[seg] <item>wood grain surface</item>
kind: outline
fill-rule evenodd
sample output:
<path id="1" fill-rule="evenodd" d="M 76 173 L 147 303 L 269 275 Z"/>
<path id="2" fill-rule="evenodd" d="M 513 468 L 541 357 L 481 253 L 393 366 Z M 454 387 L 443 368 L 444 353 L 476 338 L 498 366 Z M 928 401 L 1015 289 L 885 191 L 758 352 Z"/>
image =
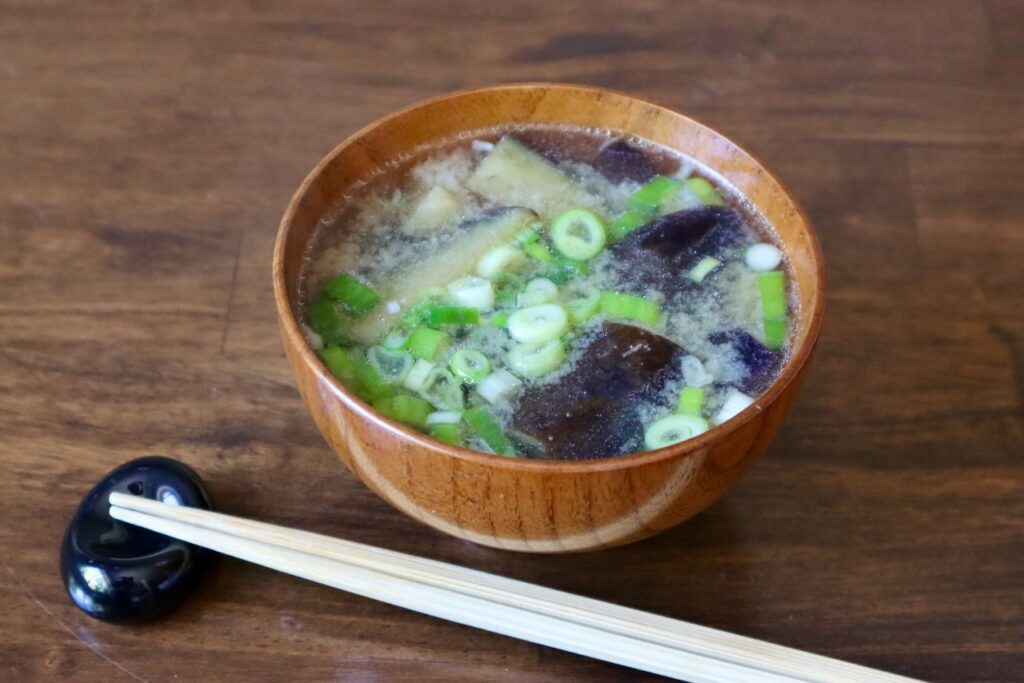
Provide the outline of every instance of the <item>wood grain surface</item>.
<path id="1" fill-rule="evenodd" d="M 752 2 L 375 3 L 155 2 L 69 3 L 28 0 L 0 4 L 0 618 L 0 680 L 151 681 L 653 681 L 628 670 L 419 616 L 226 559 L 218 563 L 194 598 L 166 620 L 140 628 L 118 628 L 87 619 L 64 596 L 55 559 L 63 527 L 83 493 L 106 471 L 137 454 L 168 453 L 199 469 L 224 511 L 440 559 L 934 681 L 1022 681 L 1024 669 L 1024 4 L 1010 0 L 925 0 L 880 3 Z M 625 548 L 572 556 L 532 556 L 487 549 L 437 533 L 392 510 L 344 469 L 320 438 L 292 383 L 275 321 L 269 262 L 277 223 L 292 191 L 321 156 L 357 127 L 416 100 L 456 88 L 543 79 L 586 83 L 633 92 L 694 115 L 764 158 L 804 202 L 819 232 L 829 271 L 829 309 L 817 357 L 788 422 L 759 464 L 715 506 L 671 532 Z"/>

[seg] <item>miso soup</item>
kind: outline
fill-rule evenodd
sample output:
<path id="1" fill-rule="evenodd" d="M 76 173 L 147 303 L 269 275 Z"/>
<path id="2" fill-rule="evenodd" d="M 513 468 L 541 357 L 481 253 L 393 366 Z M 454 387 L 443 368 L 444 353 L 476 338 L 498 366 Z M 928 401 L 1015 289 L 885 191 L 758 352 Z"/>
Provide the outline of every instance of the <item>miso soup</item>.
<path id="1" fill-rule="evenodd" d="M 626 139 L 606 131 L 531 125 L 476 131 L 393 160 L 343 198 L 331 215 L 325 216 L 304 265 L 301 296 L 306 337 L 328 368 L 345 386 L 384 415 L 450 444 L 510 457 L 588 459 L 655 449 L 694 437 L 738 414 L 774 381 L 785 362 L 796 308 L 783 254 L 770 227 L 735 193 L 685 156 L 637 139 Z"/>

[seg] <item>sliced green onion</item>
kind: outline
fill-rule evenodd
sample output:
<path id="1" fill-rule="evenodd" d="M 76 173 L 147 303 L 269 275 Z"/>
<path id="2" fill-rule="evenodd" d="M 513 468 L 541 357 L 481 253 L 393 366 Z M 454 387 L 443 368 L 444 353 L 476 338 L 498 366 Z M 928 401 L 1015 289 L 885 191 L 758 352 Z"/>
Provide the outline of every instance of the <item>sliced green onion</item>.
<path id="1" fill-rule="evenodd" d="M 495 302 L 496 306 L 503 306 L 515 303 L 517 297 L 524 287 L 524 282 L 522 278 L 510 273 L 499 273 L 492 281 L 495 292 Z"/>
<path id="2" fill-rule="evenodd" d="M 493 314 L 488 320 L 488 324 L 494 327 L 506 327 L 507 325 L 510 314 L 508 311 L 501 311 Z"/>
<path id="3" fill-rule="evenodd" d="M 523 266 L 526 260 L 522 251 L 512 245 L 498 245 L 482 256 L 477 265 L 477 274 L 488 279 L 493 279 L 500 274 L 517 270 Z"/>
<path id="4" fill-rule="evenodd" d="M 520 307 L 532 306 L 555 301 L 558 297 L 558 286 L 548 278 L 535 278 L 525 285 L 525 289 L 517 296 L 517 305 Z"/>
<path id="5" fill-rule="evenodd" d="M 350 340 L 344 330 L 344 322 L 336 304 L 331 301 L 324 299 L 306 307 L 305 312 L 310 326 L 321 338 L 325 346 L 340 345 L 349 345 Z"/>
<path id="6" fill-rule="evenodd" d="M 430 403 L 422 398 L 405 394 L 399 394 L 392 397 L 381 398 L 373 402 L 374 409 L 392 419 L 419 430 L 425 429 L 426 419 L 432 409 Z"/>
<path id="7" fill-rule="evenodd" d="M 386 349 L 382 346 L 374 346 L 367 349 L 367 358 L 370 364 L 385 381 L 392 384 L 402 381 L 414 364 L 414 360 L 411 354 L 407 351 Z"/>
<path id="8" fill-rule="evenodd" d="M 634 230 L 650 221 L 653 215 L 652 210 L 645 208 L 634 208 L 627 210 L 614 221 L 609 228 L 610 237 L 615 240 L 620 239 Z"/>
<path id="9" fill-rule="evenodd" d="M 704 397 L 704 390 L 701 388 L 688 386 L 683 388 L 680 394 L 678 402 L 678 412 L 682 414 L 696 415 L 700 416 L 702 409 Z"/>
<path id="10" fill-rule="evenodd" d="M 765 345 L 770 348 L 775 349 L 781 348 L 785 343 L 787 332 L 787 301 L 785 287 L 785 275 L 783 271 L 775 270 L 758 274 L 758 285 L 761 297 L 765 337 Z"/>
<path id="11" fill-rule="evenodd" d="M 405 342 L 408 337 L 408 333 L 400 330 L 393 330 L 386 335 L 381 342 L 381 346 L 390 350 L 402 350 Z"/>
<path id="12" fill-rule="evenodd" d="M 699 177 L 690 177 L 682 183 L 682 191 L 686 194 L 691 194 L 702 205 L 724 206 L 725 202 L 712 184 L 706 179 Z"/>
<path id="13" fill-rule="evenodd" d="M 430 427 L 429 434 L 436 440 L 453 445 L 462 446 L 464 442 L 463 441 L 459 425 L 455 424 L 436 424 Z"/>
<path id="14" fill-rule="evenodd" d="M 688 439 L 705 432 L 710 428 L 706 420 L 696 415 L 682 414 L 672 414 L 659 419 L 646 428 L 644 438 L 646 447 L 650 450 L 662 448 Z"/>
<path id="15" fill-rule="evenodd" d="M 409 351 L 415 358 L 431 361 L 436 360 L 446 348 L 449 342 L 449 336 L 444 332 L 421 326 L 415 328 L 406 340 L 404 346 L 405 350 Z"/>
<path id="16" fill-rule="evenodd" d="M 509 316 L 508 325 L 509 334 L 517 341 L 524 343 L 540 343 L 556 339 L 568 330 L 568 317 L 564 308 L 557 304 L 549 303 L 528 307 L 515 312 Z"/>
<path id="17" fill-rule="evenodd" d="M 478 276 L 470 275 L 459 279 L 449 284 L 447 288 L 452 300 L 461 305 L 472 307 L 485 311 L 493 309 L 495 302 L 495 292 L 493 286 L 489 280 Z"/>
<path id="18" fill-rule="evenodd" d="M 632 320 L 649 324 L 655 324 L 661 319 L 660 308 L 656 302 L 636 296 L 614 292 L 606 291 L 600 293 L 600 311 L 609 317 Z"/>
<path id="19" fill-rule="evenodd" d="M 364 315 L 374 308 L 379 302 L 379 295 L 368 286 L 355 277 L 346 273 L 342 273 L 324 286 L 323 291 L 324 295 L 340 304 L 347 310 L 356 316 Z"/>
<path id="20" fill-rule="evenodd" d="M 436 303 L 428 298 L 420 301 L 407 310 L 403 315 L 401 319 L 402 325 L 409 327 L 413 327 L 425 323 L 431 309 Z"/>
<path id="21" fill-rule="evenodd" d="M 464 397 L 460 383 L 448 369 L 436 367 L 428 375 L 418 393 L 440 410 L 462 410 L 464 403 Z"/>
<path id="22" fill-rule="evenodd" d="M 554 257 L 544 244 L 540 242 L 533 242 L 524 245 L 522 248 L 525 253 L 532 258 L 540 262 L 545 263 L 551 262 Z"/>
<path id="23" fill-rule="evenodd" d="M 760 243 L 751 246 L 746 251 L 744 255 L 745 262 L 750 269 L 756 272 L 767 272 L 775 269 L 781 264 L 783 257 L 782 252 L 774 245 L 767 243 Z"/>
<path id="24" fill-rule="evenodd" d="M 487 357 L 479 351 L 472 349 L 460 349 L 453 354 L 448 365 L 456 377 L 467 383 L 473 384 L 485 378 L 491 372 L 491 365 Z"/>
<path id="25" fill-rule="evenodd" d="M 494 453 L 499 455 L 514 456 L 515 452 L 511 442 L 504 433 L 495 418 L 486 408 L 477 407 L 466 411 L 463 416 L 465 422 L 477 437 L 481 439 Z"/>
<path id="26" fill-rule="evenodd" d="M 720 409 L 713 421 L 716 425 L 722 424 L 738 414 L 754 403 L 753 398 L 739 391 L 734 388 L 730 388 Z"/>
<path id="27" fill-rule="evenodd" d="M 339 379 L 354 393 L 365 401 L 371 402 L 379 398 L 393 395 L 395 391 L 393 386 L 372 366 L 363 353 L 355 349 L 346 349 L 339 347 L 328 347 L 319 352 L 319 355 L 330 372 Z"/>
<path id="28" fill-rule="evenodd" d="M 507 399 L 514 395 L 523 385 L 522 381 L 504 369 L 499 369 L 489 375 L 477 384 L 476 389 L 477 393 L 491 404 L 497 403 Z"/>
<path id="29" fill-rule="evenodd" d="M 355 372 L 355 363 L 354 356 L 359 352 L 336 346 L 332 346 L 323 349 L 317 353 L 331 374 L 340 379 L 343 383 L 348 384 L 354 378 Z"/>
<path id="30" fill-rule="evenodd" d="M 663 176 L 655 176 L 632 195 L 628 202 L 629 207 L 635 209 L 645 209 L 649 211 L 654 211 L 677 193 L 684 186 L 681 181 Z"/>
<path id="31" fill-rule="evenodd" d="M 421 359 L 416 361 L 403 380 L 403 385 L 411 391 L 418 391 L 422 389 L 429 375 L 437 367 L 434 363 Z"/>
<path id="32" fill-rule="evenodd" d="M 586 296 L 569 300 L 564 305 L 570 320 L 573 324 L 578 325 L 584 323 L 596 314 L 600 309 L 600 292 L 593 288 Z"/>
<path id="33" fill-rule="evenodd" d="M 382 397 L 394 395 L 394 386 L 370 364 L 370 362 L 364 354 L 359 353 L 355 365 L 355 380 L 352 389 L 361 399 L 370 402 Z"/>
<path id="34" fill-rule="evenodd" d="M 700 283 L 715 269 L 723 264 L 720 260 L 711 256 L 706 256 L 699 261 L 688 273 L 689 279 L 696 283 Z"/>
<path id="35" fill-rule="evenodd" d="M 784 346 L 788 333 L 788 327 L 786 318 L 780 319 L 763 319 L 764 331 L 764 338 L 765 346 L 770 349 L 779 349 Z"/>
<path id="36" fill-rule="evenodd" d="M 441 304 L 433 304 L 428 312 L 426 321 L 430 326 L 453 325 L 473 325 L 479 323 L 480 312 L 477 308 L 466 306 L 457 306 Z"/>
<path id="37" fill-rule="evenodd" d="M 518 245 L 523 246 L 534 243 L 540 240 L 540 233 L 536 227 L 530 227 L 521 232 L 515 237 L 515 241 Z M 536 221 L 531 225 L 536 226 L 542 226 L 542 222 Z"/>
<path id="38" fill-rule="evenodd" d="M 431 426 L 439 424 L 459 424 L 462 419 L 462 411 L 436 411 L 429 414 L 426 419 L 426 426 Z"/>
<path id="39" fill-rule="evenodd" d="M 551 228 L 551 239 L 556 249 L 568 258 L 581 261 L 589 260 L 598 254 L 605 246 L 607 234 L 604 222 L 598 215 L 588 209 L 572 209 L 561 214 L 553 222 Z"/>
<path id="40" fill-rule="evenodd" d="M 758 274 L 758 286 L 760 291 L 764 318 L 768 319 L 785 317 L 787 310 L 787 303 L 785 289 L 785 275 L 783 271 L 775 270 Z"/>
<path id="41" fill-rule="evenodd" d="M 588 271 L 587 262 L 579 261 L 559 256 L 544 270 L 543 274 L 546 278 L 551 280 L 556 283 L 562 283 L 573 277 L 580 275 L 586 275 Z"/>
<path id="42" fill-rule="evenodd" d="M 537 377 L 547 374 L 561 365 L 565 358 L 566 354 L 565 348 L 559 338 L 544 343 L 534 344 L 519 344 L 512 348 L 507 357 L 508 366 L 511 371 L 522 377 Z"/>

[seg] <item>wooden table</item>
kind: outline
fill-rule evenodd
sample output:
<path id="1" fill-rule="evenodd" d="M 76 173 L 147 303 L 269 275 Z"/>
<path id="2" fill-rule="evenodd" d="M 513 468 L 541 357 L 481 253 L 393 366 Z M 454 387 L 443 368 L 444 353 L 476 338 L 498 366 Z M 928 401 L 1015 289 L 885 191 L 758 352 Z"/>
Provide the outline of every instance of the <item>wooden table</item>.
<path id="1" fill-rule="evenodd" d="M 137 455 L 163 452 L 200 470 L 222 510 L 470 566 L 934 681 L 1024 681 L 1024 3 L 1009 0 L 866 3 L 717 2 L 427 3 L 387 7 L 382 3 L 57 3 L 23 0 L 0 9 L 0 680 L 156 681 L 625 681 L 648 680 L 635 672 L 428 618 L 229 560 L 220 561 L 193 599 L 168 619 L 137 629 L 94 622 L 71 606 L 58 579 L 56 552 L 65 523 L 84 492 L 110 468 Z M 713 508 L 679 528 L 631 547 L 577 556 L 529 556 L 475 547 L 420 526 L 377 499 L 344 469 L 320 439 L 291 382 L 275 322 L 269 275 L 272 243 L 280 213 L 305 173 L 338 141 L 372 119 L 421 98 L 462 87 L 536 79 L 574 81 L 627 90 L 690 113 L 747 145 L 789 182 L 818 226 L 829 269 L 830 301 L 818 357 L 788 425 L 749 476 Z"/>

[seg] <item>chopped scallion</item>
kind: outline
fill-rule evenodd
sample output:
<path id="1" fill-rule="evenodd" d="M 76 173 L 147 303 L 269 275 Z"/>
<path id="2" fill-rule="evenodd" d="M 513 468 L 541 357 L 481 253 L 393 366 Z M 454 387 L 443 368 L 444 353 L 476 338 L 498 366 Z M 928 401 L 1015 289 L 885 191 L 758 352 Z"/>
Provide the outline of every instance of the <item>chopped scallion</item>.
<path id="1" fill-rule="evenodd" d="M 715 269 L 723 264 L 720 260 L 711 256 L 706 256 L 699 261 L 688 273 L 689 279 L 696 283 L 700 283 Z"/>
<path id="2" fill-rule="evenodd" d="M 510 313 L 507 311 L 501 311 L 493 314 L 488 320 L 488 324 L 494 327 L 505 327 L 507 326 Z"/>
<path id="3" fill-rule="evenodd" d="M 644 438 L 646 447 L 650 450 L 661 448 L 692 438 L 707 431 L 709 427 L 709 423 L 700 416 L 687 414 L 672 414 L 659 419 L 646 428 Z"/>
<path id="4" fill-rule="evenodd" d="M 459 425 L 455 424 L 435 424 L 430 427 L 429 433 L 435 439 L 442 442 L 457 446 L 463 446 L 463 441 Z"/>
<path id="5" fill-rule="evenodd" d="M 556 339 L 568 330 L 568 317 L 563 306 L 551 303 L 527 307 L 515 312 L 509 316 L 508 325 L 509 334 L 517 341 L 524 343 L 540 343 Z"/>
<path id="6" fill-rule="evenodd" d="M 374 401 L 373 406 L 377 411 L 394 420 L 416 429 L 423 430 L 426 426 L 426 420 L 432 409 L 429 402 L 419 397 L 406 394 L 399 394 L 394 396 L 381 398 Z"/>
<path id="7" fill-rule="evenodd" d="M 479 323 L 480 312 L 477 308 L 466 306 L 459 306 L 439 304 L 433 304 L 428 312 L 426 321 L 430 326 L 453 325 L 473 325 Z"/>
<path id="8" fill-rule="evenodd" d="M 414 364 L 414 360 L 411 354 L 406 351 L 388 349 L 382 346 L 374 346 L 367 349 L 367 359 L 380 376 L 387 382 L 392 384 L 401 382 Z"/>
<path id="9" fill-rule="evenodd" d="M 518 295 L 516 302 L 518 307 L 523 307 L 536 305 L 553 302 L 558 298 L 558 286 L 548 278 L 535 278 L 525 285 L 525 289 Z"/>
<path id="10" fill-rule="evenodd" d="M 785 287 L 785 275 L 783 271 L 774 270 L 758 274 L 758 285 L 761 297 L 765 338 L 765 344 L 768 348 L 777 349 L 784 345 L 787 334 L 787 301 Z"/>
<path id="11" fill-rule="evenodd" d="M 654 213 L 649 209 L 641 208 L 628 209 L 615 220 L 611 225 L 609 229 L 610 237 L 615 240 L 620 239 L 634 230 L 650 221 Z"/>
<path id="12" fill-rule="evenodd" d="M 614 292 L 605 291 L 600 293 L 600 309 L 602 313 L 612 318 L 618 318 L 632 320 L 649 324 L 655 324 L 661 319 L 660 308 L 656 302 L 636 296 Z"/>
<path id="13" fill-rule="evenodd" d="M 600 310 L 600 292 L 594 289 L 584 297 L 576 298 L 569 300 L 565 302 L 565 308 L 572 323 L 576 325 L 582 324 L 588 320 Z"/>
<path id="14" fill-rule="evenodd" d="M 517 392 L 523 385 L 522 381 L 503 368 L 493 372 L 477 384 L 476 389 L 477 393 L 490 403 L 494 404 L 509 398 Z"/>
<path id="15" fill-rule="evenodd" d="M 436 366 L 434 363 L 421 359 L 416 361 L 403 380 L 403 385 L 411 391 L 419 391 L 425 384 L 427 378 Z"/>
<path id="16" fill-rule="evenodd" d="M 495 293 L 492 283 L 487 279 L 474 275 L 470 275 L 459 279 L 449 284 L 447 288 L 452 300 L 461 305 L 476 308 L 483 311 L 494 309 L 495 299 Z"/>
<path id="17" fill-rule="evenodd" d="M 447 369 L 436 367 L 428 375 L 419 391 L 421 395 L 440 410 L 462 410 L 464 402 L 464 398 L 460 382 Z"/>
<path id="18" fill-rule="evenodd" d="M 522 249 L 527 255 L 536 260 L 543 263 L 550 263 L 554 258 L 550 251 L 543 243 L 537 241 L 523 245 Z"/>
<path id="19" fill-rule="evenodd" d="M 724 206 L 725 202 L 712 184 L 707 180 L 703 178 L 694 176 L 689 178 L 682 183 L 682 190 L 691 194 L 703 205 Z"/>
<path id="20" fill-rule="evenodd" d="M 330 300 L 324 299 L 306 307 L 306 318 L 310 326 L 321 338 L 325 346 L 340 345 L 349 345 L 350 340 L 344 330 L 344 322 L 336 304 Z"/>
<path id="21" fill-rule="evenodd" d="M 472 349 L 460 349 L 452 355 L 449 365 L 455 376 L 468 383 L 473 384 L 485 378 L 491 372 L 491 365 L 487 357 L 482 352 Z"/>
<path id="22" fill-rule="evenodd" d="M 379 303 L 379 296 L 375 291 L 355 277 L 347 273 L 342 273 L 324 286 L 323 291 L 324 295 L 340 304 L 356 317 L 364 315 L 374 308 Z"/>
<path id="23" fill-rule="evenodd" d="M 463 415 L 463 419 L 477 437 L 481 439 L 496 455 L 515 456 L 514 447 L 494 417 L 486 408 L 477 407 L 466 411 Z"/>
<path id="24" fill-rule="evenodd" d="M 637 209 L 655 210 L 680 191 L 683 185 L 681 181 L 663 176 L 655 176 L 632 195 L 628 203 L 630 208 Z"/>
<path id="25" fill-rule="evenodd" d="M 701 415 L 704 397 L 704 390 L 701 388 L 688 386 L 683 388 L 680 394 L 678 402 L 678 412 L 682 414 L 697 415 Z"/>
<path id="26" fill-rule="evenodd" d="M 605 246 L 607 233 L 603 220 L 595 213 L 586 209 L 572 209 L 561 214 L 553 222 L 551 228 L 551 239 L 556 249 L 567 258 L 585 262 L 597 255 Z"/>
<path id="27" fill-rule="evenodd" d="M 776 319 L 785 317 L 787 310 L 787 303 L 785 289 L 785 275 L 783 271 L 775 270 L 758 274 L 758 286 L 760 291 L 764 318 L 769 319 Z"/>
<path id="28" fill-rule="evenodd" d="M 409 351 L 415 358 L 431 361 L 435 360 L 443 353 L 449 342 L 449 338 L 446 333 L 426 327 L 421 326 L 415 328 L 406 340 L 404 346 L 405 350 Z"/>
<path id="29" fill-rule="evenodd" d="M 516 374 L 522 377 L 539 377 L 549 373 L 561 365 L 565 358 L 566 352 L 561 340 L 556 338 L 547 342 L 530 344 L 519 344 L 512 348 L 507 357 L 508 367 Z"/>

